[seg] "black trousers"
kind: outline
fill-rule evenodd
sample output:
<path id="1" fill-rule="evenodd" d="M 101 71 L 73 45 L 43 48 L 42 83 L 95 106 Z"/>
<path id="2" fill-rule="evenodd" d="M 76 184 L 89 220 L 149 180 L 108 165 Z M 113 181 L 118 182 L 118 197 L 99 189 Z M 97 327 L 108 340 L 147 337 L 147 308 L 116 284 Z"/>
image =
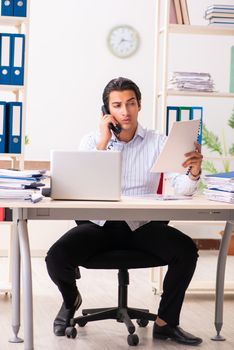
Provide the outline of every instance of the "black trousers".
<path id="1" fill-rule="evenodd" d="M 152 221 L 142 226 L 135 231 L 131 231 L 128 225 L 123 221 L 107 221 L 103 227 L 101 227 L 89 221 L 83 221 L 63 235 L 49 250 L 47 254 L 46 260 L 48 272 L 52 280 L 58 287 L 63 297 L 66 307 L 69 308 L 73 305 L 77 295 L 77 289 L 75 275 L 75 267 L 80 266 L 97 253 L 108 251 L 114 249 L 134 249 L 149 253 L 155 257 L 155 266 L 159 266 L 168 265 L 168 269 L 163 282 L 163 291 L 157 315 L 171 325 L 174 326 L 179 324 L 179 319 L 185 293 L 193 275 L 195 269 L 198 256 L 197 249 L 192 239 L 176 229 L 167 225 L 165 222 Z"/>

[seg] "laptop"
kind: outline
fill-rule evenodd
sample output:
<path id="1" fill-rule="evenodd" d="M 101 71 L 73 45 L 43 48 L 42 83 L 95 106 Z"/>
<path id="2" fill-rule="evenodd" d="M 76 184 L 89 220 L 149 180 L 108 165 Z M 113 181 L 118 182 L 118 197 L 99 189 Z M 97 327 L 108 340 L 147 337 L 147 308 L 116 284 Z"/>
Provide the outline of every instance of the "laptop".
<path id="1" fill-rule="evenodd" d="M 121 194 L 121 152 L 117 151 L 79 151 L 53 150 L 51 153 L 51 198 L 59 200 L 99 200 L 116 201 L 120 200 Z"/>

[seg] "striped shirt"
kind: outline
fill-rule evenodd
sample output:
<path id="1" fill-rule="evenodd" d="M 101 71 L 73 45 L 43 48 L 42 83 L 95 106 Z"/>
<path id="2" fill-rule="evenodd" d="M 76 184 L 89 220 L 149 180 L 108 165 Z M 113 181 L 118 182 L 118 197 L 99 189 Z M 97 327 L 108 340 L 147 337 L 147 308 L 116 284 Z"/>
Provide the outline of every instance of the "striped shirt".
<path id="1" fill-rule="evenodd" d="M 150 170 L 161 151 L 167 136 L 158 133 L 158 132 L 144 128 L 138 123 L 137 129 L 133 139 L 128 142 L 119 141 L 113 133 L 106 150 L 121 151 L 122 153 L 122 164 L 121 187 L 121 194 L 127 196 L 135 196 L 156 193 L 160 178 L 160 173 L 151 173 Z M 193 194 L 197 186 L 197 181 L 191 180 L 189 176 L 172 173 L 166 173 L 166 175 L 174 189 L 176 194 L 185 195 L 189 195 Z M 100 138 L 100 132 L 96 132 L 86 135 L 81 141 L 80 146 L 80 150 L 96 150 L 96 146 Z M 132 231 L 147 223 L 149 221 L 126 221 Z M 105 222 L 103 219 L 99 221 L 92 221 L 99 225 L 103 226 Z"/>

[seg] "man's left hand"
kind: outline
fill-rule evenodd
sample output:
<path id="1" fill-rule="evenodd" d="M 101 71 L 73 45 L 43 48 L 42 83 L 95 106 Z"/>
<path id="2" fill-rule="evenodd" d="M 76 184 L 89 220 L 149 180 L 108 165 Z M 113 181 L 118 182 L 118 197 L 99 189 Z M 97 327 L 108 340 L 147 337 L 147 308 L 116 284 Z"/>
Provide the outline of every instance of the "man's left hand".
<path id="1" fill-rule="evenodd" d="M 196 142 L 194 142 L 195 148 L 195 150 L 191 152 L 186 153 L 185 156 L 186 157 L 187 157 L 186 161 L 182 164 L 185 168 L 190 167 L 190 171 L 191 175 L 195 177 L 199 175 L 201 171 L 201 165 L 203 157 L 203 156 L 201 153 L 201 145 L 200 145 Z"/>

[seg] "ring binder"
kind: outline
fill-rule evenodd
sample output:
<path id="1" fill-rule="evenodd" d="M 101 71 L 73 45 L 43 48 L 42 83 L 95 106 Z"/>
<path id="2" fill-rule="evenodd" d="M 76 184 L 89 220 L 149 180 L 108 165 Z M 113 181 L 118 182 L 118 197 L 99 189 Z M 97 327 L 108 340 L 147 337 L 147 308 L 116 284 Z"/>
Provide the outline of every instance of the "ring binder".
<path id="1" fill-rule="evenodd" d="M 27 3 L 27 1 L 25 0 L 14 0 L 14 4 L 13 9 L 14 16 L 21 17 L 26 17 Z"/>
<path id="2" fill-rule="evenodd" d="M 15 0 L 0 0 L 0 15 L 3 16 L 13 16 L 13 1 Z"/>
<path id="3" fill-rule="evenodd" d="M 7 145 L 6 150 L 7 148 L 7 153 L 21 153 L 21 144 L 22 122 L 22 102 L 11 102 L 7 103 Z"/>
<path id="4" fill-rule="evenodd" d="M 3 33 L 1 33 L 0 36 L 0 84 L 4 84 L 9 85 L 11 82 L 11 65 L 10 58 L 11 38 L 11 34 Z"/>
<path id="5" fill-rule="evenodd" d="M 5 147 L 6 129 L 6 102 L 1 102 L 0 100 L 0 153 L 4 153 L 5 151 Z"/>
<path id="6" fill-rule="evenodd" d="M 24 54 L 25 38 L 24 34 L 11 34 L 11 52 L 10 56 L 11 68 L 11 84 L 14 85 L 23 85 L 24 79 Z"/>

